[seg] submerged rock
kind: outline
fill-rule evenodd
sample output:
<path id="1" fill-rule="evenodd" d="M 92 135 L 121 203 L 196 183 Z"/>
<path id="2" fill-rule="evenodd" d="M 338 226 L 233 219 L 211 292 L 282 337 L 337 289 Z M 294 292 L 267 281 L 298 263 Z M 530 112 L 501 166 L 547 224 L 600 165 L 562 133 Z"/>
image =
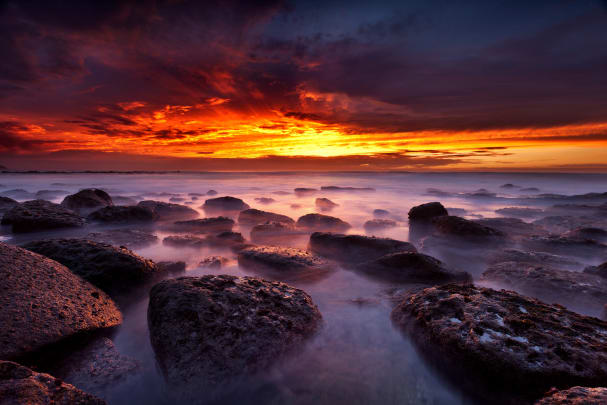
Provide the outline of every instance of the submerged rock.
<path id="1" fill-rule="evenodd" d="M 85 237 L 85 239 L 117 246 L 124 246 L 130 248 L 149 246 L 158 242 L 158 237 L 151 233 L 142 230 L 132 229 L 114 229 L 106 231 L 88 233 Z"/>
<path id="2" fill-rule="evenodd" d="M 294 225 L 295 221 L 291 218 L 285 215 L 278 214 L 271 212 L 264 211 L 256 209 L 247 209 L 240 212 L 238 218 L 238 222 L 239 224 L 252 226 L 269 222 L 274 222 Z"/>
<path id="3" fill-rule="evenodd" d="M 471 276 L 465 272 L 458 272 L 447 269 L 441 261 L 430 256 L 415 252 L 399 252 L 385 255 L 377 259 L 366 262 L 357 266 L 356 269 L 372 277 L 399 282 L 413 282 L 438 284 L 450 282 L 472 282 Z"/>
<path id="4" fill-rule="evenodd" d="M 447 216 L 448 212 L 440 202 L 431 202 L 412 207 L 408 214 L 409 220 L 416 221 L 429 221 L 437 217 L 443 216 Z"/>
<path id="5" fill-rule="evenodd" d="M 324 272 L 328 270 L 332 267 L 327 261 L 307 251 L 300 249 L 269 246 L 256 246 L 246 248 L 238 252 L 238 263 L 241 267 L 256 270 L 274 272 L 279 275 L 292 273 L 305 272 Z"/>
<path id="6" fill-rule="evenodd" d="M 262 372 L 291 351 L 301 348 L 305 341 L 317 331 L 321 323 L 321 315 L 309 296 L 303 291 L 279 282 L 272 282 L 250 277 L 220 276 L 207 275 L 202 277 L 186 277 L 164 281 L 151 288 L 148 312 L 148 323 L 152 345 L 162 372 L 169 383 L 175 388 L 187 391 L 187 386 L 191 387 L 191 394 L 195 395 L 202 389 L 224 383 L 234 377 Z"/>
<path id="7" fill-rule="evenodd" d="M 156 213 L 159 220 L 184 220 L 196 218 L 200 216 L 197 211 L 189 207 L 183 205 L 150 200 L 145 200 L 138 203 L 138 206 L 146 208 Z"/>
<path id="8" fill-rule="evenodd" d="M 62 405 L 106 405 L 106 402 L 100 399 L 58 379 L 48 374 L 35 372 L 28 368 L 13 362 L 5 361 L 0 360 L 0 403 L 4 405 L 18 405 L 22 404 L 33 405 L 43 404 Z"/>
<path id="9" fill-rule="evenodd" d="M 298 228 L 311 231 L 330 232 L 344 232 L 351 228 L 350 224 L 338 218 L 320 214 L 305 214 L 297 220 L 296 225 Z"/>
<path id="10" fill-rule="evenodd" d="M 113 246 L 108 244 L 82 239 L 49 239 L 25 243 L 24 248 L 50 258 L 66 266 L 70 271 L 109 293 L 119 293 L 146 282 L 161 273 L 153 261 L 142 258 L 126 248 Z"/>
<path id="11" fill-rule="evenodd" d="M 108 193 L 100 189 L 83 189 L 74 194 L 66 196 L 62 202 L 61 205 L 78 213 L 81 215 L 85 216 L 98 209 L 108 206 L 114 205 L 112 199 Z"/>
<path id="12" fill-rule="evenodd" d="M 66 267 L 55 261 L 24 249 L 0 243 L 0 320 L 0 359 L 15 359 L 53 343 L 82 332 L 111 327 L 118 325 L 122 322 L 122 316 L 114 302 L 102 291 L 88 282 L 75 275 Z"/>
<path id="13" fill-rule="evenodd" d="M 367 232 L 371 232 L 378 231 L 391 228 L 398 226 L 397 222 L 393 220 L 385 219 L 372 219 L 374 220 L 369 220 L 364 223 L 363 227 Z"/>
<path id="14" fill-rule="evenodd" d="M 13 232 L 18 233 L 31 232 L 63 228 L 82 227 L 85 222 L 81 216 L 74 212 L 58 204 L 43 200 L 32 200 L 20 204 L 13 207 L 4 214 L 1 221 L 2 225 L 11 225 Z"/>
<path id="15" fill-rule="evenodd" d="M 552 387 L 567 387 L 575 384 L 593 386 L 604 384 L 607 377 L 607 347 L 604 342 L 607 331 L 607 323 L 595 318 L 579 315 L 560 306 L 549 305 L 510 291 L 500 291 L 468 285 L 450 284 L 428 288 L 407 297 L 392 311 L 392 320 L 400 329 L 410 335 L 421 351 L 459 383 L 488 400 L 495 401 L 503 394 L 519 396 L 527 401 L 537 398 Z"/>
<path id="16" fill-rule="evenodd" d="M 147 208 L 138 206 L 109 206 L 93 212 L 88 215 L 87 219 L 93 222 L 108 223 L 146 223 L 155 221 L 158 219 L 158 215 L 153 211 Z"/>
<path id="17" fill-rule="evenodd" d="M 358 235 L 347 235 L 331 233 L 315 232 L 310 236 L 309 247 L 312 252 L 325 257 L 342 262 L 355 263 L 360 263 L 375 259 L 390 253 L 401 252 L 417 252 L 416 248 L 410 243 L 387 238 L 381 238 Z"/>
<path id="18" fill-rule="evenodd" d="M 315 202 L 315 206 L 322 211 L 329 211 L 333 209 L 335 207 L 340 205 L 335 203 L 334 202 L 326 198 L 316 198 Z"/>
<path id="19" fill-rule="evenodd" d="M 235 211 L 240 211 L 245 210 L 251 207 L 241 199 L 229 196 L 220 197 L 211 199 L 207 199 L 201 208 L 208 213 L 226 212 Z"/>
<path id="20" fill-rule="evenodd" d="M 550 391 L 541 399 L 534 404 L 536 405 L 602 405 L 607 404 L 607 388 L 599 387 L 595 388 L 589 387 L 583 387 L 577 386 L 561 391 L 554 389 Z"/>
<path id="21" fill-rule="evenodd" d="M 175 222 L 171 228 L 175 231 L 182 232 L 187 232 L 201 234 L 208 234 L 232 231 L 235 222 L 231 218 L 219 216 L 221 217 L 214 217 Z"/>

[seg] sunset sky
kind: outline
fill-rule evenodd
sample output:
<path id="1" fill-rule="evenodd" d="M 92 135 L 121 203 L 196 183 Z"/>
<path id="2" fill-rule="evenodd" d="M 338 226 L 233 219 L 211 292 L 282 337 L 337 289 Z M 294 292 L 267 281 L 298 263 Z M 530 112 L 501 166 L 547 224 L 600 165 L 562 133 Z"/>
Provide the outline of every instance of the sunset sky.
<path id="1" fill-rule="evenodd" d="M 132 2 L 0 1 L 0 164 L 12 169 L 111 170 L 516 170 L 607 171 L 607 1 L 589 0 L 539 1 L 328 1 L 168 1 Z"/>

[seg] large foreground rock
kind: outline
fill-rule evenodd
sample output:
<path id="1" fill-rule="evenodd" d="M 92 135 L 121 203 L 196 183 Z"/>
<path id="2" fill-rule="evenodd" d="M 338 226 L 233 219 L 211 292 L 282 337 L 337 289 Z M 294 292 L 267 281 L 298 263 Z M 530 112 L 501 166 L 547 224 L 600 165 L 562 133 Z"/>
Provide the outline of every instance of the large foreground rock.
<path id="1" fill-rule="evenodd" d="M 158 275 L 159 270 L 153 261 L 142 258 L 126 248 L 83 239 L 50 239 L 30 242 L 22 246 L 27 249 L 50 258 L 64 265 L 74 273 L 107 292 L 114 294 L 126 291 L 135 286 L 142 284 Z"/>
<path id="2" fill-rule="evenodd" d="M 602 405 L 607 404 L 607 388 L 599 387 L 595 388 L 575 386 L 566 390 L 551 390 L 546 396 L 535 403 L 535 405 Z"/>
<path id="3" fill-rule="evenodd" d="M 471 282 L 472 278 L 468 273 L 455 271 L 449 269 L 439 260 L 427 255 L 415 252 L 400 252 L 386 255 L 374 260 L 359 265 L 355 268 L 371 277 L 393 281 L 406 283 L 410 282 L 440 284 L 451 282 Z"/>
<path id="4" fill-rule="evenodd" d="M 270 246 L 254 246 L 242 250 L 238 252 L 238 263 L 241 267 L 256 270 L 263 272 L 269 272 L 280 275 L 291 275 L 299 273 L 323 273 L 330 269 L 331 265 L 325 260 L 307 251 L 301 249 Z"/>
<path id="5" fill-rule="evenodd" d="M 43 200 L 31 200 L 15 206 L 4 214 L 1 221 L 2 225 L 11 225 L 13 232 L 18 233 L 39 231 L 83 226 L 85 222 L 82 217 L 73 211 L 66 208 L 58 204 Z"/>
<path id="6" fill-rule="evenodd" d="M 138 206 L 109 206 L 93 212 L 88 215 L 87 219 L 93 222 L 108 223 L 118 223 L 122 224 L 129 223 L 149 223 L 157 220 L 158 216 L 155 212 L 147 208 Z"/>
<path id="7" fill-rule="evenodd" d="M 229 196 L 222 197 L 207 199 L 201 208 L 206 212 L 211 214 L 215 213 L 228 212 L 232 212 L 245 210 L 251 207 L 241 199 Z"/>
<path id="8" fill-rule="evenodd" d="M 347 235 L 331 233 L 315 232 L 310 236 L 309 247 L 312 252 L 325 257 L 342 262 L 353 263 L 360 263 L 379 258 L 387 254 L 398 252 L 417 252 L 416 248 L 410 243 L 387 238 L 380 238 L 357 235 Z"/>
<path id="9" fill-rule="evenodd" d="M 112 199 L 108 193 L 99 189 L 83 189 L 76 193 L 65 197 L 61 204 L 61 205 L 78 213 L 81 215 L 85 216 L 98 209 L 108 206 L 114 205 Z"/>
<path id="10" fill-rule="evenodd" d="M 351 228 L 350 224 L 338 218 L 320 214 L 306 214 L 298 219 L 296 225 L 298 228 L 310 231 L 329 232 L 344 232 Z"/>
<path id="11" fill-rule="evenodd" d="M 199 278 L 184 277 L 161 282 L 151 289 L 148 311 L 148 322 L 151 340 L 159 364 L 168 382 L 175 387 L 190 385 L 193 392 L 225 382 L 232 377 L 266 371 L 270 366 L 292 350 L 301 348 L 305 340 L 317 331 L 321 323 L 321 315 L 309 296 L 303 291 L 279 282 L 272 282 L 250 277 L 218 276 L 207 275 Z"/>
<path id="12" fill-rule="evenodd" d="M 524 397 L 528 400 L 540 397 L 552 387 L 569 387 L 573 385 L 597 386 L 605 383 L 607 376 L 607 346 L 604 342 L 607 331 L 607 323 L 595 318 L 580 315 L 558 306 L 552 306 L 510 291 L 499 291 L 467 285 L 448 284 L 423 290 L 408 297 L 392 311 L 392 319 L 396 326 L 411 336 L 421 351 L 455 379 L 478 395 L 484 394 L 478 387 L 486 387 L 485 399 L 495 403 L 502 393 Z"/>
<path id="13" fill-rule="evenodd" d="M 271 212 L 264 211 L 256 209 L 247 209 L 240 212 L 238 218 L 238 223 L 244 225 L 252 226 L 269 222 L 274 222 L 292 226 L 296 223 L 293 219 L 285 215 L 278 214 Z"/>
<path id="14" fill-rule="evenodd" d="M 151 200 L 145 200 L 139 202 L 137 205 L 148 209 L 156 213 L 159 220 L 185 220 L 197 218 L 199 217 L 199 213 L 195 210 L 186 206 L 178 204 Z"/>
<path id="15" fill-rule="evenodd" d="M 35 372 L 28 368 L 13 362 L 5 361 L 0 361 L 0 405 L 36 405 L 40 404 L 65 405 L 104 405 L 107 403 L 100 399 L 58 379 L 48 374 Z"/>
<path id="16" fill-rule="evenodd" d="M 71 272 L 64 266 L 50 259 L 24 249 L 0 243 L 0 337 L 0 359 L 14 359 L 53 343 L 81 332 L 116 326 L 121 323 L 122 319 L 120 312 L 114 303 L 105 293 Z"/>

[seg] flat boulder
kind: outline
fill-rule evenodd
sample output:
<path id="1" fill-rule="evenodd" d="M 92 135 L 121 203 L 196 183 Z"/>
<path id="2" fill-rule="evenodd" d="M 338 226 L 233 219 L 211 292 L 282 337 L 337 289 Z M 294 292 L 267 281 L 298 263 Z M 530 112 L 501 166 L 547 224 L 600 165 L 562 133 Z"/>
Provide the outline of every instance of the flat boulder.
<path id="1" fill-rule="evenodd" d="M 297 220 L 296 225 L 298 228 L 310 231 L 331 232 L 344 232 L 351 228 L 350 224 L 338 218 L 326 215 L 318 214 L 307 214 L 302 216 Z"/>
<path id="2" fill-rule="evenodd" d="M 185 220 L 197 218 L 200 216 L 197 211 L 189 207 L 180 204 L 149 200 L 139 201 L 137 205 L 148 209 L 156 213 L 159 220 Z"/>
<path id="3" fill-rule="evenodd" d="M 184 232 L 200 234 L 208 234 L 219 233 L 228 231 L 232 231 L 235 222 L 230 218 L 221 216 L 219 217 L 213 217 L 181 221 L 176 221 L 171 227 L 172 230 L 179 232 Z"/>
<path id="4" fill-rule="evenodd" d="M 124 247 L 119 247 L 83 239 L 50 239 L 30 242 L 24 245 L 24 248 L 54 260 L 66 266 L 69 270 L 98 287 L 111 294 L 120 293 L 151 280 L 160 273 L 154 262 L 141 257 Z"/>
<path id="5" fill-rule="evenodd" d="M 76 212 L 81 215 L 85 216 L 98 209 L 108 206 L 114 205 L 112 199 L 108 193 L 100 189 L 91 188 L 93 189 L 84 189 L 77 192 L 77 193 L 66 196 L 61 203 L 61 205 Z"/>
<path id="6" fill-rule="evenodd" d="M 363 224 L 363 228 L 368 232 L 382 231 L 383 230 L 393 228 L 398 226 L 398 223 L 396 221 L 388 219 L 373 219 L 367 221 Z"/>
<path id="7" fill-rule="evenodd" d="M 451 282 L 471 282 L 472 278 L 468 273 L 455 271 L 449 269 L 439 260 L 427 255 L 415 252 L 400 252 L 388 254 L 373 260 L 355 266 L 357 270 L 371 277 L 393 281 L 411 283 L 409 282 L 439 284 Z"/>
<path id="8" fill-rule="evenodd" d="M 360 263 L 379 258 L 387 254 L 399 252 L 417 252 L 416 248 L 411 244 L 407 242 L 386 238 L 381 238 L 358 235 L 349 235 L 321 232 L 315 232 L 310 236 L 309 247 L 311 251 L 321 256 L 329 258 L 340 262 L 353 263 Z"/>
<path id="9" fill-rule="evenodd" d="M 327 198 L 316 198 L 315 202 L 315 206 L 322 211 L 330 211 L 334 208 L 340 205 L 335 203 L 334 202 Z"/>
<path id="10" fill-rule="evenodd" d="M 263 224 L 267 222 L 274 222 L 287 224 L 294 225 L 295 221 L 291 218 L 285 215 L 278 214 L 271 212 L 264 211 L 256 209 L 247 209 L 240 212 L 238 218 L 238 223 L 242 225 L 255 226 L 253 225 Z"/>
<path id="11" fill-rule="evenodd" d="M 102 291 L 83 279 L 75 275 L 65 266 L 48 258 L 21 248 L 0 243 L 0 320 L 0 359 L 15 359 L 48 345 L 79 333 L 117 326 L 122 322 L 122 316 L 115 303 Z"/>
<path id="12" fill-rule="evenodd" d="M 96 232 L 92 232 L 86 235 L 85 239 L 118 246 L 124 246 L 128 248 L 135 248 L 149 246 L 158 242 L 159 238 L 152 233 L 146 231 L 134 229 L 111 229 L 111 230 Z"/>
<path id="13" fill-rule="evenodd" d="M 414 221 L 429 221 L 437 217 L 445 216 L 449 215 L 447 211 L 443 205 L 439 202 L 431 202 L 412 207 L 408 212 L 408 216 L 409 220 Z"/>
<path id="14" fill-rule="evenodd" d="M 541 399 L 534 403 L 536 405 L 602 405 L 607 404 L 607 388 L 599 387 L 586 387 L 577 386 L 564 390 L 552 389 Z"/>
<path id="15" fill-rule="evenodd" d="M 139 206 L 109 206 L 95 211 L 88 215 L 87 220 L 92 222 L 121 224 L 130 223 L 148 223 L 156 221 L 158 219 L 158 215 L 153 211 L 147 208 Z"/>
<path id="16" fill-rule="evenodd" d="M 201 208 L 208 213 L 237 212 L 251 208 L 241 199 L 229 196 L 207 199 Z"/>
<path id="17" fill-rule="evenodd" d="M 238 265 L 244 268 L 272 273 L 279 275 L 290 275 L 304 272 L 321 273 L 331 269 L 332 266 L 325 260 L 308 251 L 300 249 L 269 246 L 252 246 L 244 249 L 238 252 Z"/>
<path id="18" fill-rule="evenodd" d="M 58 204 L 43 200 L 33 200 L 18 204 L 3 214 L 1 225 L 10 225 L 14 233 L 32 232 L 65 228 L 69 228 L 82 227 L 85 222 L 83 218 L 73 211 Z"/>
<path id="19" fill-rule="evenodd" d="M 5 405 L 29 404 L 33 405 L 42 404 L 65 405 L 106 405 L 106 402 L 101 399 L 83 391 L 48 374 L 44 373 L 37 373 L 26 367 L 13 362 L 0 360 L 0 404 Z"/>
<path id="20" fill-rule="evenodd" d="M 321 326 L 322 317 L 309 295 L 286 284 L 249 277 L 237 277 L 229 275 L 208 275 L 200 277 L 185 277 L 163 281 L 152 288 L 148 310 L 148 320 L 151 342 L 161 369 L 167 381 L 173 388 L 195 396 L 203 389 L 226 383 L 232 378 L 266 371 L 270 366 L 292 351 L 301 350 L 302 346 Z"/>
<path id="21" fill-rule="evenodd" d="M 397 327 L 410 336 L 422 354 L 464 388 L 494 404 L 503 394 L 511 398 L 510 403 L 524 403 L 539 398 L 552 387 L 569 387 L 573 385 L 597 386 L 605 383 L 607 376 L 607 347 L 604 343 L 607 332 L 607 322 L 577 314 L 557 305 L 549 305 L 537 300 L 504 290 L 499 291 L 470 285 L 448 284 L 429 288 L 410 294 L 392 312 L 392 321 Z M 512 396 L 520 397 L 520 401 L 513 401 Z"/>

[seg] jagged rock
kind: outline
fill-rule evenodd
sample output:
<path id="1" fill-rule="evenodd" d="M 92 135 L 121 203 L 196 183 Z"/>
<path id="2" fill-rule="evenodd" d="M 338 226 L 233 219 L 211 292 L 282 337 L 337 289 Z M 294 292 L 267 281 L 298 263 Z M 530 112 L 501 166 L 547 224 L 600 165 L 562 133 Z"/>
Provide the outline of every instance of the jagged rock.
<path id="1" fill-rule="evenodd" d="M 31 200 L 15 206 L 6 212 L 2 218 L 1 225 L 11 225 L 13 232 L 17 233 L 30 232 L 63 228 L 80 227 L 84 225 L 85 221 L 80 215 L 58 204 L 43 200 Z"/>
<path id="2" fill-rule="evenodd" d="M 240 212 L 238 218 L 238 223 L 242 225 L 255 226 L 253 225 L 263 224 L 267 222 L 274 222 L 287 224 L 294 225 L 295 221 L 291 218 L 287 216 L 270 212 L 263 211 L 255 209 L 247 209 Z"/>
<path id="3" fill-rule="evenodd" d="M 195 210 L 189 207 L 183 205 L 150 200 L 139 201 L 138 206 L 146 208 L 156 213 L 159 220 L 185 220 L 197 218 L 199 217 L 199 213 Z"/>
<path id="4" fill-rule="evenodd" d="M 532 236 L 521 241 L 522 246 L 529 250 L 547 252 L 557 254 L 564 254 L 587 259 L 596 257 L 601 258 L 607 258 L 607 245 L 605 245 L 590 239 L 584 239 L 573 237 L 553 235 L 547 236 Z"/>
<path id="5" fill-rule="evenodd" d="M 240 211 L 245 210 L 251 207 L 241 199 L 229 196 L 225 196 L 211 199 L 207 199 L 201 208 L 206 212 L 211 214 L 215 213 L 228 212 Z"/>
<path id="6" fill-rule="evenodd" d="M 207 257 L 199 263 L 200 268 L 201 267 L 207 268 L 218 269 L 224 267 L 228 262 L 229 264 L 229 259 L 226 258 L 222 256 L 210 256 L 208 257 Z"/>
<path id="7" fill-rule="evenodd" d="M 429 221 L 437 217 L 443 216 L 447 216 L 448 212 L 440 202 L 431 202 L 412 207 L 409 212 L 408 215 L 409 220 L 416 221 Z"/>
<path id="8" fill-rule="evenodd" d="M 144 223 L 156 221 L 158 219 L 158 215 L 150 209 L 138 206 L 109 206 L 93 212 L 88 215 L 87 219 L 94 222 L 107 223 Z"/>
<path id="9" fill-rule="evenodd" d="M 595 318 L 583 316 L 567 310 L 560 306 L 548 305 L 534 299 L 509 291 L 500 291 L 468 285 L 449 284 L 430 288 L 411 294 L 392 311 L 392 320 L 402 330 L 411 336 L 421 352 L 459 384 L 490 402 L 497 402 L 501 395 L 516 396 L 522 398 L 517 403 L 523 403 L 539 397 L 552 387 L 567 387 L 575 384 L 593 386 L 604 384 L 607 377 L 607 347 L 604 343 L 607 332 L 607 323 Z"/>
<path id="10" fill-rule="evenodd" d="M 517 218 L 484 218 L 472 221 L 485 226 L 498 230 L 512 237 L 518 238 L 527 236 L 538 235 L 547 235 L 548 233 L 545 229 L 538 225 L 525 222 Z"/>
<path id="11" fill-rule="evenodd" d="M 450 282 L 472 282 L 471 276 L 465 272 L 457 272 L 446 268 L 442 262 L 430 256 L 415 252 L 399 252 L 385 255 L 377 259 L 366 262 L 358 265 L 356 269 L 372 277 L 405 283 L 413 282 L 438 284 Z"/>
<path id="12" fill-rule="evenodd" d="M 158 237 L 151 233 L 142 230 L 130 229 L 114 229 L 105 231 L 88 233 L 85 237 L 85 239 L 117 246 L 124 246 L 130 248 L 149 246 L 158 242 Z"/>
<path id="13" fill-rule="evenodd" d="M 272 282 L 250 277 L 220 276 L 207 275 L 202 277 L 186 277 L 163 281 L 152 288 L 148 310 L 148 322 L 151 340 L 160 368 L 172 388 L 193 387 L 192 395 L 199 395 L 199 390 L 226 382 L 233 377 L 252 374 L 263 371 L 290 352 L 301 348 L 305 341 L 317 331 L 321 323 L 321 315 L 309 296 L 303 291 L 278 282 Z"/>
<path id="14" fill-rule="evenodd" d="M 24 248 L 50 258 L 66 266 L 69 270 L 98 287 L 111 294 L 120 293 L 151 280 L 160 273 L 154 262 L 141 257 L 124 247 L 118 247 L 103 243 L 82 239 L 50 239 L 30 242 L 24 245 Z"/>
<path id="15" fill-rule="evenodd" d="M 244 249 L 238 252 L 238 264 L 244 268 L 275 273 L 279 275 L 302 272 L 324 272 L 328 270 L 332 267 L 327 261 L 311 253 L 301 249 L 267 246 L 257 246 Z"/>
<path id="16" fill-rule="evenodd" d="M 34 405 L 41 404 L 64 405 L 106 405 L 106 402 L 100 399 L 58 379 L 48 374 L 35 372 L 28 368 L 13 362 L 5 361 L 0 361 L 0 404 L 5 405 L 14 405 L 29 404 Z"/>
<path id="17" fill-rule="evenodd" d="M 64 266 L 55 261 L 24 249 L 0 243 L 0 321 L 0 359 L 15 359 L 53 343 L 82 332 L 111 327 L 118 325 L 122 322 L 122 316 L 116 305 L 105 293 L 74 274 Z"/>
<path id="18" fill-rule="evenodd" d="M 560 390 L 554 389 L 550 391 L 541 399 L 534 404 L 536 405 L 602 405 L 607 404 L 607 388 L 599 387 L 596 388 L 576 386 L 565 390 Z"/>
<path id="19" fill-rule="evenodd" d="M 81 215 L 85 216 L 101 208 L 114 205 L 113 201 L 109 194 L 102 190 L 98 189 L 83 189 L 76 193 L 65 197 L 61 204 L 61 205 L 78 213 Z"/>
<path id="20" fill-rule="evenodd" d="M 315 202 L 315 206 L 322 211 L 329 211 L 333 209 L 335 207 L 340 205 L 338 204 L 337 204 L 326 198 L 316 198 Z"/>
<path id="21" fill-rule="evenodd" d="M 369 220 L 364 223 L 363 227 L 367 232 L 371 232 L 378 231 L 391 228 L 398 226 L 397 222 L 393 220 L 385 219 L 372 219 L 374 220 Z"/>
<path id="22" fill-rule="evenodd" d="M 495 264 L 505 262 L 510 262 L 527 263 L 540 265 L 555 266 L 558 268 L 563 268 L 578 269 L 583 266 L 581 263 L 568 257 L 542 252 L 531 252 L 514 249 L 504 249 L 495 252 L 489 257 L 488 264 Z"/>
<path id="23" fill-rule="evenodd" d="M 297 219 L 296 225 L 298 228 L 310 231 L 329 232 L 344 232 L 351 228 L 350 224 L 338 218 L 320 214 L 307 214 Z"/>
<path id="24" fill-rule="evenodd" d="M 358 235 L 347 235 L 331 233 L 315 232 L 310 237 L 309 247 L 312 252 L 325 257 L 342 262 L 355 263 L 360 263 L 379 258 L 387 254 L 399 252 L 417 252 L 416 248 L 410 243 L 387 238 L 381 238 Z"/>
<path id="25" fill-rule="evenodd" d="M 233 230 L 234 222 L 231 218 L 219 216 L 221 217 L 214 217 L 175 222 L 171 228 L 172 230 L 180 232 L 186 232 L 200 234 L 206 234 L 219 233 Z"/>

